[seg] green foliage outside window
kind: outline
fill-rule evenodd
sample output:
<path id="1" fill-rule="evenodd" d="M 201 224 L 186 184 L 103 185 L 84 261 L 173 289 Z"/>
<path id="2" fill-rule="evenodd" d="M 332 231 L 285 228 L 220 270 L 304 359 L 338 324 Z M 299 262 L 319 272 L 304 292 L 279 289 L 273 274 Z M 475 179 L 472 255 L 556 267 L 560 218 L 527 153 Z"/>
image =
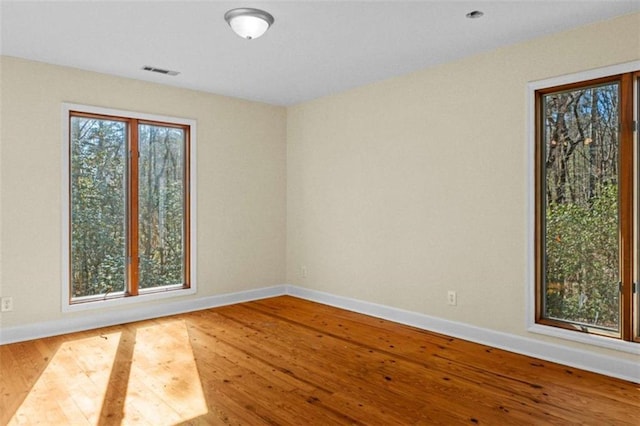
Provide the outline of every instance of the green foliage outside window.
<path id="1" fill-rule="evenodd" d="M 619 83 L 609 83 L 603 85 L 548 94 L 543 97 L 544 133 L 544 246 L 544 283 L 543 314 L 547 318 L 618 331 L 620 310 L 619 297 L 619 104 Z"/>
<path id="2" fill-rule="evenodd" d="M 576 203 L 562 204 L 553 204 L 547 208 L 546 222 L 547 226 L 546 243 L 546 313 L 549 318 L 568 320 L 576 323 L 593 325 L 616 330 L 618 326 L 619 306 L 618 279 L 618 193 L 617 186 L 612 185 L 603 189 L 600 195 L 594 199 L 591 205 L 581 205 Z"/>
<path id="3" fill-rule="evenodd" d="M 70 121 L 71 248 L 71 298 L 109 294 L 127 291 L 128 191 L 130 177 L 128 169 L 128 122 L 90 117 L 72 116 Z M 138 213 L 139 289 L 184 284 L 185 164 L 185 131 L 181 128 L 147 124 L 138 124 Z"/>
<path id="4" fill-rule="evenodd" d="M 71 189 L 72 193 L 71 214 L 71 234 L 72 297 L 77 297 L 107 293 L 125 290 L 125 245 L 126 155 L 126 124 L 122 122 L 73 117 L 71 121 Z"/>
<path id="5" fill-rule="evenodd" d="M 183 166 L 184 131 L 180 129 L 147 125 L 139 125 L 140 144 L 139 179 L 139 239 L 140 261 L 140 289 L 167 285 L 183 283 L 183 205 L 184 201 Z"/>

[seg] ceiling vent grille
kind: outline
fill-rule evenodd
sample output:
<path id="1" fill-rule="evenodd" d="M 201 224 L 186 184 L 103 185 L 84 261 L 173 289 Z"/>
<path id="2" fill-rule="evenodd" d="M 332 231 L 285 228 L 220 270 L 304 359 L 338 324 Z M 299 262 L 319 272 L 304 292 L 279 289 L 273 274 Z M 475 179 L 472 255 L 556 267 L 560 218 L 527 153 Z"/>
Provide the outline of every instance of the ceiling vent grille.
<path id="1" fill-rule="evenodd" d="M 177 71 L 168 70 L 160 68 L 149 66 L 143 66 L 142 69 L 143 70 L 158 73 L 166 75 L 175 76 L 179 74 L 181 73 Z"/>

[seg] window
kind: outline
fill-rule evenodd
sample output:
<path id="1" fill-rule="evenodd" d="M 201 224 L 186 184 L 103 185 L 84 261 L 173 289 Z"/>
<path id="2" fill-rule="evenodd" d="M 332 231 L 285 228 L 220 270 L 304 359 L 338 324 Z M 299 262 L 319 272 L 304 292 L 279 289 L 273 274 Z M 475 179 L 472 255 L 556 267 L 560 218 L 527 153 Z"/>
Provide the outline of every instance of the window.
<path id="1" fill-rule="evenodd" d="M 193 290 L 192 198 L 193 190 L 192 152 L 194 123 L 190 121 L 69 105 L 65 105 L 66 202 L 68 211 L 64 228 L 67 251 L 65 258 L 65 303 L 70 306 L 99 301 L 112 301 L 183 290 Z"/>
<path id="2" fill-rule="evenodd" d="M 538 87 L 535 93 L 535 323 L 585 333 L 639 342 L 639 299 L 637 290 L 639 255 L 638 217 L 640 212 L 638 150 L 634 143 L 637 133 L 634 129 L 638 120 L 637 106 L 639 71 L 627 72 L 549 87 Z"/>

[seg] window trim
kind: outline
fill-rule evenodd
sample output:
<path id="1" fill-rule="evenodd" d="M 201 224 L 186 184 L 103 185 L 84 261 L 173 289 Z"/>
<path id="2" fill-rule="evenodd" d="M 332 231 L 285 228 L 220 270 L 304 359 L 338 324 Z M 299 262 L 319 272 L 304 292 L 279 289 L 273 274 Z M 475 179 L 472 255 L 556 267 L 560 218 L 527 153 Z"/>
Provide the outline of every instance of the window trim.
<path id="1" fill-rule="evenodd" d="M 536 129 L 538 125 L 536 102 L 536 92 L 549 88 L 596 80 L 622 74 L 632 73 L 640 70 L 640 60 L 571 74 L 527 83 L 526 91 L 527 111 L 526 130 L 528 146 L 525 152 L 527 156 L 527 279 L 525 298 L 525 325 L 528 332 L 539 334 L 635 354 L 640 354 L 640 346 L 637 342 L 618 339 L 595 334 L 583 333 L 551 325 L 537 323 L 538 307 L 536 272 L 537 274 L 536 239 L 536 186 L 537 182 L 536 169 Z M 634 116 L 638 118 L 638 106 L 635 105 Z"/>
<path id="2" fill-rule="evenodd" d="M 630 131 L 635 131 L 635 140 L 634 144 L 635 150 L 634 154 L 635 158 L 634 169 L 632 170 L 634 182 L 634 188 L 636 188 L 636 192 L 634 201 L 636 210 L 640 212 L 640 127 L 640 88 L 640 67 L 632 74 L 632 89 L 635 94 L 633 98 L 632 112 L 636 127 Z M 635 294 L 631 294 L 632 301 L 631 304 L 632 310 L 635 303 L 636 308 L 633 312 L 629 313 L 629 317 L 634 316 L 631 319 L 631 327 L 635 330 L 634 341 L 640 344 L 640 288 L 636 288 Z M 640 284 L 640 214 L 637 214 L 633 219 L 634 221 L 632 225 L 636 233 L 635 237 L 637 242 L 635 249 L 633 260 L 633 265 L 636 272 L 635 282 L 636 287 Z"/>
<path id="3" fill-rule="evenodd" d="M 195 120 L 182 118 L 143 113 L 64 102 L 62 106 L 62 143 L 61 174 L 62 178 L 61 211 L 61 312 L 72 312 L 143 303 L 155 300 L 185 296 L 197 293 L 196 270 L 197 249 L 196 244 L 196 208 L 197 204 L 196 177 L 196 139 L 197 129 Z M 189 188 L 189 201 L 186 207 L 189 226 L 189 232 L 186 236 L 189 249 L 189 257 L 185 272 L 186 279 L 189 284 L 188 288 L 178 288 L 171 286 L 142 290 L 134 297 L 124 297 L 120 294 L 113 294 L 97 300 L 93 299 L 82 303 L 71 303 L 70 285 L 69 285 L 71 273 L 70 262 L 70 199 L 71 195 L 69 170 L 70 164 L 70 112 L 78 112 L 93 115 L 120 117 L 136 120 L 140 122 L 151 122 L 172 125 L 186 126 L 189 136 L 188 162 Z"/>

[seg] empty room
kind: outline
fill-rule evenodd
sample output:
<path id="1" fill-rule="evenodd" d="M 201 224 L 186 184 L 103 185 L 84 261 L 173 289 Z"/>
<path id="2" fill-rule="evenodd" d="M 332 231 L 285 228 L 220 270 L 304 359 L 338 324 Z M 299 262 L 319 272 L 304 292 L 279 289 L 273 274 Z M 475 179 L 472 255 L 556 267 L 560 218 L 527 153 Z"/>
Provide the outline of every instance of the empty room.
<path id="1" fill-rule="evenodd" d="M 640 409 L 640 0 L 494 1 L 1 1 L 0 8 L 0 425 L 221 425 L 408 425 L 455 424 L 520 425 L 639 425 Z"/>

